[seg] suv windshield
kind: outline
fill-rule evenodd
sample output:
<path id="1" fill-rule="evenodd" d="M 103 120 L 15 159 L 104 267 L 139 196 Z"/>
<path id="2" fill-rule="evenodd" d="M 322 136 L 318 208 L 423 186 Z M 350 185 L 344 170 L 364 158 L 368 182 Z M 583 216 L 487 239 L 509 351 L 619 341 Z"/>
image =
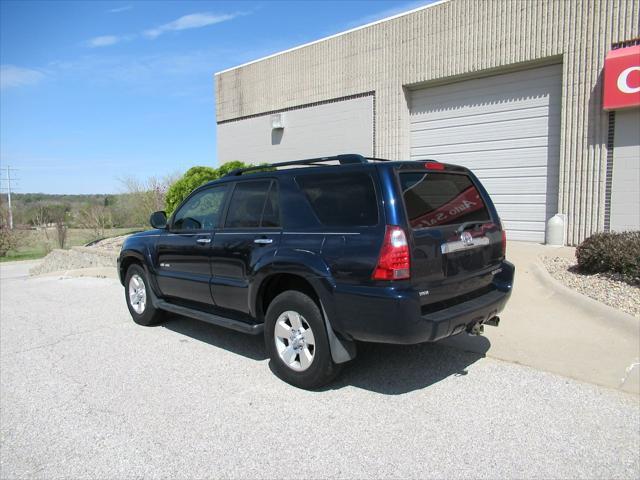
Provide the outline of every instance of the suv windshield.
<path id="1" fill-rule="evenodd" d="M 458 224 L 469 221 L 490 221 L 489 214 L 480 194 L 468 176 L 464 174 L 437 172 L 424 173 L 420 172 L 400 173 L 400 181 L 404 200 L 409 218 L 410 226 L 415 229 Z"/>

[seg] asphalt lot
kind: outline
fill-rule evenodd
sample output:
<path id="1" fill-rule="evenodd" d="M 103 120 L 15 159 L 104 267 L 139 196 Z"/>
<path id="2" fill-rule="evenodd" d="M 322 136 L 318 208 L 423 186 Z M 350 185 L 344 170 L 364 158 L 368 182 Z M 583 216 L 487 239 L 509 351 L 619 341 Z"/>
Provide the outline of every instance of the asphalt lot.
<path id="1" fill-rule="evenodd" d="M 638 397 L 439 345 L 403 347 L 367 345 L 334 386 L 320 392 L 304 392 L 281 382 L 270 372 L 261 340 L 184 318 L 173 318 L 165 326 L 146 328 L 135 325 L 127 313 L 121 285 L 114 279 L 82 278 L 27 278 L 25 265 L 0 265 L 0 478 L 118 478 L 147 477 L 200 478 L 204 477 L 407 478 L 515 477 L 546 478 L 638 478 L 640 474 L 640 405 Z"/>

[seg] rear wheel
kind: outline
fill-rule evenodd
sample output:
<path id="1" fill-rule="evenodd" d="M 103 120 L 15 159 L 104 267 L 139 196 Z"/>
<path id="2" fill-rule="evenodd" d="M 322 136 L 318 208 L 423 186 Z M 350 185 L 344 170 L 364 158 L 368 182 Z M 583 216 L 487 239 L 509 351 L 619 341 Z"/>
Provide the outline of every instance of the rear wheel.
<path id="1" fill-rule="evenodd" d="M 153 306 L 149 292 L 149 286 L 144 269 L 137 264 L 133 264 L 128 268 L 125 280 L 125 295 L 128 309 L 133 319 L 136 323 L 144 326 L 148 326 L 158 324 L 164 319 L 165 313 L 161 310 L 157 309 Z"/>
<path id="2" fill-rule="evenodd" d="M 308 389 L 318 388 L 332 381 L 339 373 L 341 367 L 333 362 L 322 315 L 316 303 L 308 296 L 298 291 L 286 291 L 277 296 L 268 307 L 265 320 L 265 346 L 271 360 L 273 369 L 278 376 L 286 382 L 298 387 Z"/>

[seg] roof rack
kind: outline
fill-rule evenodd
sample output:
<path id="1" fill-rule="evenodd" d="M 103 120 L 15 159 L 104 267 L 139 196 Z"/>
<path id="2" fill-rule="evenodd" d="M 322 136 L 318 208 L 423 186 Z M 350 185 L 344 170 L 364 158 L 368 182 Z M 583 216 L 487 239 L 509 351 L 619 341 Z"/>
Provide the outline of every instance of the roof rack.
<path id="1" fill-rule="evenodd" d="M 368 160 L 379 161 L 384 162 L 388 162 L 393 160 L 388 159 L 373 157 L 364 157 Z"/>
<path id="2" fill-rule="evenodd" d="M 340 165 L 349 164 L 364 164 L 368 163 L 368 159 L 362 155 L 356 154 L 344 154 L 340 155 L 300 160 L 271 164 L 257 165 L 245 168 L 236 169 L 231 171 L 224 176 L 239 176 L 247 172 L 264 169 L 298 165 L 316 165 L 330 161 L 338 161 Z M 378 160 L 380 159 L 375 159 L 371 158 L 371 160 Z"/>

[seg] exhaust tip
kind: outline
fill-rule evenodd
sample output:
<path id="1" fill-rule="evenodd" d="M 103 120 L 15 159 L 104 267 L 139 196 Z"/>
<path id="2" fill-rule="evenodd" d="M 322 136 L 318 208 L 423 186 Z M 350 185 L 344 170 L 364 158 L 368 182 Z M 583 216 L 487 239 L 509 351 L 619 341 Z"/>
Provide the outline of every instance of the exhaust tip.
<path id="1" fill-rule="evenodd" d="M 494 316 L 484 322 L 484 325 L 495 326 L 493 327 L 498 327 L 500 322 L 500 318 L 498 316 Z"/>
<path id="2" fill-rule="evenodd" d="M 472 335 L 481 335 L 484 331 L 484 327 L 482 323 L 483 322 L 477 322 L 467 327 L 467 333 L 471 334 Z"/>

